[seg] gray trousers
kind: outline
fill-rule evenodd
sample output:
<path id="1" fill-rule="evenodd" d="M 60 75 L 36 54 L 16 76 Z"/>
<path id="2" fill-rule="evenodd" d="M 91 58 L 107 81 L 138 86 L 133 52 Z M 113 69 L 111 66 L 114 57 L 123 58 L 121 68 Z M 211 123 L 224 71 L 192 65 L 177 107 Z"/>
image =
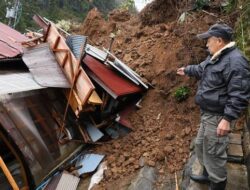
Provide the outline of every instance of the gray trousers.
<path id="1" fill-rule="evenodd" d="M 229 142 L 229 138 L 228 135 L 220 137 L 217 136 L 217 127 L 222 118 L 222 116 L 212 115 L 208 113 L 202 113 L 201 116 L 201 121 L 200 126 L 195 143 L 195 148 L 196 154 L 200 163 L 205 167 L 209 175 L 209 178 L 212 182 L 217 183 L 226 180 L 227 176 L 226 165 L 227 159 L 227 155 L 226 150 Z"/>

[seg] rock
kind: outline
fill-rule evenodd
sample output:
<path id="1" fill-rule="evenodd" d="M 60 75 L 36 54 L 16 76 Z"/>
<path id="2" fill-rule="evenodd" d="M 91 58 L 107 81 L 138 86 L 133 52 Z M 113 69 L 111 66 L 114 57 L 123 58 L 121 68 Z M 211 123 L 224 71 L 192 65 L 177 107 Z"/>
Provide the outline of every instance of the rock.
<path id="1" fill-rule="evenodd" d="M 187 127 L 186 129 L 185 127 L 185 134 L 188 135 L 189 135 L 192 130 L 191 127 Z"/>
<path id="2" fill-rule="evenodd" d="M 155 167 L 156 163 L 154 161 L 150 160 L 147 162 L 148 166 Z"/>
<path id="3" fill-rule="evenodd" d="M 126 159 L 122 154 L 118 159 L 117 162 L 120 163 L 124 162 Z"/>
<path id="4" fill-rule="evenodd" d="M 123 61 L 127 63 L 128 62 L 133 61 L 133 60 L 130 54 L 125 54 L 123 58 Z"/>
<path id="5" fill-rule="evenodd" d="M 168 146 L 164 147 L 164 153 L 167 155 L 173 151 L 173 148 L 171 146 L 167 145 Z"/>
<path id="6" fill-rule="evenodd" d="M 160 169 L 159 172 L 159 174 L 164 174 L 165 173 L 164 169 Z"/>
<path id="7" fill-rule="evenodd" d="M 161 38 L 162 36 L 162 34 L 160 33 L 156 33 L 152 36 L 155 38 Z"/>
<path id="8" fill-rule="evenodd" d="M 140 157 L 139 162 L 139 166 L 143 167 L 145 164 L 145 158 L 144 157 Z"/>
<path id="9" fill-rule="evenodd" d="M 120 144 L 118 143 L 114 143 L 114 147 L 115 149 L 119 149 L 120 148 Z"/>
<path id="10" fill-rule="evenodd" d="M 185 129 L 184 128 L 181 132 L 180 136 L 183 137 L 187 136 L 186 135 Z"/>
<path id="11" fill-rule="evenodd" d="M 169 132 L 166 136 L 167 141 L 168 140 L 170 140 L 174 139 L 174 135 L 170 133 Z"/>
<path id="12" fill-rule="evenodd" d="M 183 149 L 181 148 L 177 151 L 181 154 L 183 153 Z"/>
<path id="13" fill-rule="evenodd" d="M 165 154 L 162 152 L 158 152 L 158 154 L 156 156 L 157 160 L 160 161 L 164 160 L 165 158 Z"/>
<path id="14" fill-rule="evenodd" d="M 154 188 L 154 184 L 157 178 L 156 172 L 154 168 L 145 166 L 145 167 L 142 168 L 139 173 L 135 180 L 134 180 L 128 188 L 128 190 L 153 190 Z"/>
<path id="15" fill-rule="evenodd" d="M 128 152 L 124 152 L 123 154 L 126 159 L 130 157 L 130 154 Z"/>

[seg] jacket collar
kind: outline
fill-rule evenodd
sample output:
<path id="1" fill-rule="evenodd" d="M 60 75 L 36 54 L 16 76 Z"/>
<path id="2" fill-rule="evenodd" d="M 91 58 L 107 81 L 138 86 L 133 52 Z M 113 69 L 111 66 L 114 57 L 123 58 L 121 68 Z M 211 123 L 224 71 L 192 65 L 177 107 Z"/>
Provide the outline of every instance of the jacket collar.
<path id="1" fill-rule="evenodd" d="M 210 61 L 214 61 L 220 57 L 223 53 L 227 52 L 227 50 L 232 49 L 234 49 L 236 42 L 231 42 L 229 43 L 218 51 L 211 57 Z"/>

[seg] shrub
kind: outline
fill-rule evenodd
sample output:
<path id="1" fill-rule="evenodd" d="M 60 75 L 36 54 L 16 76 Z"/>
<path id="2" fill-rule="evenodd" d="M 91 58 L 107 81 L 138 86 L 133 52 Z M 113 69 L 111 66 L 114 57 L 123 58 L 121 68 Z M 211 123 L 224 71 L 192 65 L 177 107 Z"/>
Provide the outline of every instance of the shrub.
<path id="1" fill-rule="evenodd" d="M 180 102 L 184 101 L 185 100 L 189 97 L 190 91 L 191 90 L 187 87 L 184 86 L 180 87 L 174 92 L 174 96 L 177 101 Z"/>

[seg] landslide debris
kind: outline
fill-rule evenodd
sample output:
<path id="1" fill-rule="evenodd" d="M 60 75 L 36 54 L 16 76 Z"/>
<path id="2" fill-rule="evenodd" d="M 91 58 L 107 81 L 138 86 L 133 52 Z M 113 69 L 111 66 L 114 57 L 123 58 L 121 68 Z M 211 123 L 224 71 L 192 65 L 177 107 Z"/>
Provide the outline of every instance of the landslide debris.
<path id="1" fill-rule="evenodd" d="M 96 147 L 94 151 L 107 155 L 108 170 L 106 170 L 103 182 L 95 188 L 100 189 L 113 189 L 117 181 L 128 178 L 145 165 L 149 165 L 158 169 L 160 176 L 166 173 L 172 173 L 181 170 L 189 157 L 189 149 L 191 141 L 197 132 L 199 121 L 199 108 L 194 104 L 194 99 L 197 83 L 196 79 L 191 79 L 187 77 L 181 77 L 176 75 L 176 68 L 190 64 L 197 64 L 203 60 L 206 56 L 205 43 L 197 39 L 196 35 L 208 29 L 210 25 L 222 21 L 233 26 L 234 20 L 215 9 L 210 9 L 209 12 L 205 11 L 189 11 L 183 23 L 178 23 L 178 17 L 183 12 L 190 9 L 191 4 L 183 5 L 183 1 L 173 1 L 157 0 L 150 4 L 138 15 L 131 15 L 127 10 L 116 10 L 110 13 L 107 20 L 104 19 L 100 12 L 96 9 L 91 10 L 77 33 L 88 36 L 90 43 L 101 48 L 109 46 L 110 38 L 110 33 L 116 34 L 115 39 L 112 49 L 112 52 L 129 66 L 142 76 L 147 82 L 151 83 L 154 88 L 148 91 L 141 102 L 142 108 L 130 114 L 130 120 L 133 125 L 133 132 L 122 138 L 110 141 Z M 191 96 L 185 101 L 179 104 L 173 97 L 173 93 L 179 86 L 188 86 L 191 90 Z M 160 177 L 158 181 L 159 186 L 164 179 Z"/>

